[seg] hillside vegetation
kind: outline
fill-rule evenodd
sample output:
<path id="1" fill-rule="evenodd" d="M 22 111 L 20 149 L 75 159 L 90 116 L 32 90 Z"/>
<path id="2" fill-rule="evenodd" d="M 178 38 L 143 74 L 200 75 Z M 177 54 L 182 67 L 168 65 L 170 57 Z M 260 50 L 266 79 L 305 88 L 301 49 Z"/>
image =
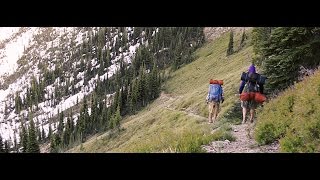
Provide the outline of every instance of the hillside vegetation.
<path id="1" fill-rule="evenodd" d="M 267 103 L 258 115 L 258 121 L 255 133 L 256 140 L 261 144 L 267 144 L 279 139 L 282 152 L 320 152 L 320 76 L 320 72 L 318 71 L 312 76 L 307 78 L 303 81 L 296 84 L 292 87 L 283 92 L 276 98 Z"/>
<path id="2" fill-rule="evenodd" d="M 246 70 L 251 62 L 252 47 L 248 43 L 239 51 L 227 57 L 226 56 L 227 47 L 229 42 L 229 33 L 227 33 L 214 41 L 207 43 L 201 48 L 196 51 L 192 56 L 197 59 L 189 64 L 182 67 L 176 71 L 171 71 L 167 68 L 167 80 L 162 88 L 162 93 L 160 97 L 135 115 L 131 116 L 125 117 L 121 124 L 121 128 L 120 132 L 114 132 L 110 131 L 102 135 L 93 137 L 88 141 L 79 146 L 70 150 L 70 152 L 202 152 L 200 145 L 207 144 L 213 140 L 225 140 L 223 139 L 235 140 L 228 131 L 228 123 L 239 123 L 241 120 L 241 111 L 239 116 L 232 116 L 232 111 L 239 105 L 239 101 L 234 94 L 237 93 L 241 72 Z M 225 101 L 222 105 L 221 111 L 218 117 L 218 121 L 213 125 L 207 125 L 207 119 L 208 113 L 205 99 L 208 88 L 209 78 L 220 79 L 224 80 Z M 240 42 L 241 34 L 234 34 L 234 48 L 236 52 Z M 212 134 L 211 133 L 212 129 L 221 126 L 224 127 Z M 249 34 L 247 41 L 250 42 L 250 33 L 246 33 Z"/>

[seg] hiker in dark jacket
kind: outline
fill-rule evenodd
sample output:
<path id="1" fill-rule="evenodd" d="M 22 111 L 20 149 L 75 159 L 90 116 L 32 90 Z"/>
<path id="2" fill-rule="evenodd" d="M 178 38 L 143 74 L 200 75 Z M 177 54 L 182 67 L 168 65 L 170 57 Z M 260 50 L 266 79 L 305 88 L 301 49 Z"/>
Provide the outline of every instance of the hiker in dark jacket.
<path id="1" fill-rule="evenodd" d="M 243 125 L 246 121 L 246 115 L 249 108 L 250 112 L 250 122 L 253 123 L 254 113 L 258 103 L 254 100 L 250 100 L 246 101 L 241 101 L 241 106 L 243 109 L 243 118 L 242 123 Z M 243 91 L 245 88 L 246 92 L 260 92 L 262 95 L 263 93 L 263 84 L 259 84 L 251 82 L 247 82 L 243 80 L 242 80 L 240 84 L 239 92 L 239 96 Z M 248 70 L 248 73 L 256 73 L 256 70 L 254 65 L 251 65 Z"/>

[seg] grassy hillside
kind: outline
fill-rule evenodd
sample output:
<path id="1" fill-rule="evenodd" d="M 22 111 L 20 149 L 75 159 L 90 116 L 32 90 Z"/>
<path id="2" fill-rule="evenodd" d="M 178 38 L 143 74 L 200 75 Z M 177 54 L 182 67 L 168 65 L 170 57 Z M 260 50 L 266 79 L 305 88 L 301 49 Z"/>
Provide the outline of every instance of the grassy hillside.
<path id="1" fill-rule="evenodd" d="M 127 117 L 123 120 L 121 126 L 122 130 L 118 133 L 109 132 L 92 138 L 88 141 L 77 147 L 70 150 L 70 152 L 201 152 L 200 146 L 214 140 L 233 139 L 227 131 L 229 122 L 237 123 L 241 121 L 241 111 L 239 117 L 233 118 L 232 114 L 228 113 L 239 106 L 239 100 L 233 95 L 237 92 L 239 85 L 241 72 L 246 70 L 251 61 L 252 48 L 249 44 L 250 38 L 250 33 L 247 33 L 249 37 L 247 44 L 243 49 L 233 55 L 226 57 L 226 51 L 229 39 L 228 33 L 214 41 L 206 44 L 193 55 L 198 59 L 191 63 L 174 72 L 170 73 L 168 79 L 164 85 L 161 97 L 156 100 L 137 114 L 133 116 Z M 205 101 L 208 89 L 209 78 L 220 79 L 224 80 L 225 101 L 222 105 L 222 109 L 218 117 L 219 122 L 213 125 L 207 124 L 208 110 Z M 235 50 L 239 46 L 240 34 L 235 34 Z M 212 128 L 222 125 L 224 126 L 211 135 Z"/>
<path id="2" fill-rule="evenodd" d="M 282 152 L 320 152 L 320 71 L 317 71 L 314 76 L 309 77 L 287 90 L 264 106 L 264 108 L 258 115 L 259 120 L 256 127 L 255 138 L 261 144 L 266 144 L 278 140 L 280 141 L 280 147 Z"/>

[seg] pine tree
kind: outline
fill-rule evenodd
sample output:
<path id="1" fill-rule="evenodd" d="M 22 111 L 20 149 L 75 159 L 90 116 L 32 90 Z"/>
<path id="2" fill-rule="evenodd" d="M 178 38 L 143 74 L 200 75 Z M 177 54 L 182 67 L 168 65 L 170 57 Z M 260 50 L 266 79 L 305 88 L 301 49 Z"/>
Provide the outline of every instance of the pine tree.
<path id="1" fill-rule="evenodd" d="M 262 56 L 263 50 L 261 50 L 265 47 L 268 42 L 270 38 L 271 33 L 273 28 L 269 27 L 254 27 L 252 31 L 252 38 L 253 50 L 255 54 L 259 55 L 261 54 Z"/>
<path id="2" fill-rule="evenodd" d="M 30 113 L 29 119 L 30 125 L 29 132 L 29 136 L 27 150 L 28 153 L 40 153 L 39 142 L 38 144 L 37 136 L 32 114 Z"/>
<path id="3" fill-rule="evenodd" d="M 17 114 L 19 114 L 22 108 L 22 101 L 18 93 L 19 92 L 16 92 L 15 99 L 15 109 Z M 5 106 L 6 108 L 4 109 L 7 109 L 7 107 L 6 103 Z M 6 114 L 6 111 L 5 112 Z"/>
<path id="4" fill-rule="evenodd" d="M 58 109 L 59 124 L 58 125 L 57 132 L 59 136 L 61 136 L 63 132 L 64 126 L 64 121 L 63 123 L 64 115 L 63 111 L 60 113 Z"/>
<path id="5" fill-rule="evenodd" d="M 151 85 L 151 99 L 153 99 L 157 98 L 159 93 L 160 85 L 158 82 L 158 69 L 156 65 L 156 63 L 154 63 L 153 69 L 151 73 L 151 81 L 150 79 L 151 83 L 150 81 Z"/>
<path id="6" fill-rule="evenodd" d="M 75 141 L 76 137 L 75 139 L 76 134 L 76 130 L 75 125 L 73 119 L 73 113 L 72 108 L 69 115 L 70 121 L 70 137 L 69 144 L 71 144 Z"/>
<path id="7" fill-rule="evenodd" d="M 134 82 L 132 89 L 132 108 L 133 106 L 132 111 L 134 115 L 135 113 L 135 112 L 138 108 L 138 104 L 139 88 L 139 82 L 137 78 Z"/>
<path id="8" fill-rule="evenodd" d="M 126 29 L 127 28 L 124 28 L 122 36 L 121 46 L 124 47 L 125 47 L 126 50 L 127 48 L 128 38 L 128 34 L 126 33 L 128 33 Z"/>
<path id="9" fill-rule="evenodd" d="M 86 121 L 89 121 L 88 107 L 87 102 L 87 97 L 85 96 L 83 101 L 83 105 L 80 110 L 79 125 L 79 136 L 81 141 L 84 141 L 85 138 L 88 133 L 88 122 Z"/>
<path id="10" fill-rule="evenodd" d="M 81 58 L 80 65 L 80 72 L 84 72 L 85 68 L 85 65 L 84 60 L 85 59 Z"/>
<path id="11" fill-rule="evenodd" d="M 69 116 L 70 122 L 70 131 L 73 132 L 75 128 L 74 125 L 75 127 L 73 119 L 73 112 L 71 108 Z"/>
<path id="12" fill-rule="evenodd" d="M 120 111 L 120 107 L 118 104 L 116 112 L 113 117 L 112 120 L 112 127 L 113 129 L 117 129 L 119 132 L 120 128 L 120 124 L 121 118 Z"/>
<path id="13" fill-rule="evenodd" d="M 62 144 L 65 146 L 68 146 L 69 145 L 71 130 L 71 121 L 69 116 L 67 119 L 67 123 L 65 127 L 65 130 L 63 131 L 63 135 L 62 142 L 63 140 Z"/>
<path id="14" fill-rule="evenodd" d="M 52 136 L 52 132 L 51 123 L 49 123 L 48 138 L 47 136 L 48 140 L 51 140 Z"/>
<path id="15" fill-rule="evenodd" d="M 241 40 L 239 49 L 242 49 L 245 45 L 245 41 L 247 38 L 246 33 L 245 35 L 245 30 L 244 28 L 241 38 Z"/>
<path id="16" fill-rule="evenodd" d="M 25 152 L 23 153 L 27 152 L 28 142 L 29 138 L 27 130 L 23 122 L 21 124 L 21 131 L 20 135 L 21 143 L 20 141 L 22 148 L 22 152 Z"/>
<path id="17" fill-rule="evenodd" d="M 231 55 L 231 53 L 232 55 L 234 51 L 233 46 L 233 42 L 234 44 L 233 39 L 233 31 L 231 30 L 230 34 L 228 47 L 227 52 L 227 56 Z"/>
<path id="18" fill-rule="evenodd" d="M 43 142 L 44 141 L 46 141 L 46 136 L 43 125 L 42 124 L 42 128 L 40 129 L 42 129 L 41 134 Z"/>
<path id="19" fill-rule="evenodd" d="M 42 136 L 41 131 L 39 126 L 37 129 L 37 135 L 38 139 L 37 137 L 38 141 L 38 142 L 42 142 L 42 138 L 41 134 Z"/>
<path id="20" fill-rule="evenodd" d="M 60 148 L 61 140 L 59 135 L 58 134 L 54 134 L 51 139 L 50 148 L 50 152 L 53 153 L 58 153 Z"/>
<path id="21" fill-rule="evenodd" d="M 14 130 L 14 146 L 13 147 L 15 152 L 18 153 L 18 149 L 19 149 L 16 136 L 16 132 Z"/>
<path id="22" fill-rule="evenodd" d="M 109 67 L 111 62 L 111 58 L 109 46 L 107 46 L 106 49 L 105 56 L 104 60 L 105 60 L 104 64 L 104 68 L 108 68 Z"/>
<path id="23" fill-rule="evenodd" d="M 7 139 L 4 143 L 4 153 L 9 153 L 10 150 L 8 149 L 10 149 L 8 140 Z"/>
<path id="24" fill-rule="evenodd" d="M 129 92 L 127 97 L 128 101 L 127 99 L 128 104 L 128 108 L 129 114 L 134 114 L 134 107 L 133 92 L 133 86 L 131 83 L 129 87 Z"/>
<path id="25" fill-rule="evenodd" d="M 301 66 L 309 68 L 314 68 L 318 66 L 320 62 L 320 53 L 318 50 L 320 47 L 320 39 L 319 35 L 320 31 L 320 28 L 314 27 L 278 27 L 280 28 L 275 28 L 272 32 L 269 40 L 262 49 L 263 63 L 264 63 L 263 68 L 264 72 L 268 78 L 268 83 L 266 89 L 273 90 L 282 90 L 293 84 L 294 82 L 299 80 L 299 69 Z"/>
<path id="26" fill-rule="evenodd" d="M 4 153 L 5 152 L 4 145 L 1 135 L 0 136 L 0 153 Z"/>

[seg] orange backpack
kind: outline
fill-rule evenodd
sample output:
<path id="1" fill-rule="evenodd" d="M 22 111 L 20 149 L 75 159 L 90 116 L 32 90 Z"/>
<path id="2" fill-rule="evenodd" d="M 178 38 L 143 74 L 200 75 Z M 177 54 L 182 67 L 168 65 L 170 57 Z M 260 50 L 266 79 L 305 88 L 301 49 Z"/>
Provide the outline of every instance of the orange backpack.
<path id="1" fill-rule="evenodd" d="M 216 80 L 210 79 L 210 84 L 216 84 L 223 85 L 223 80 Z"/>

